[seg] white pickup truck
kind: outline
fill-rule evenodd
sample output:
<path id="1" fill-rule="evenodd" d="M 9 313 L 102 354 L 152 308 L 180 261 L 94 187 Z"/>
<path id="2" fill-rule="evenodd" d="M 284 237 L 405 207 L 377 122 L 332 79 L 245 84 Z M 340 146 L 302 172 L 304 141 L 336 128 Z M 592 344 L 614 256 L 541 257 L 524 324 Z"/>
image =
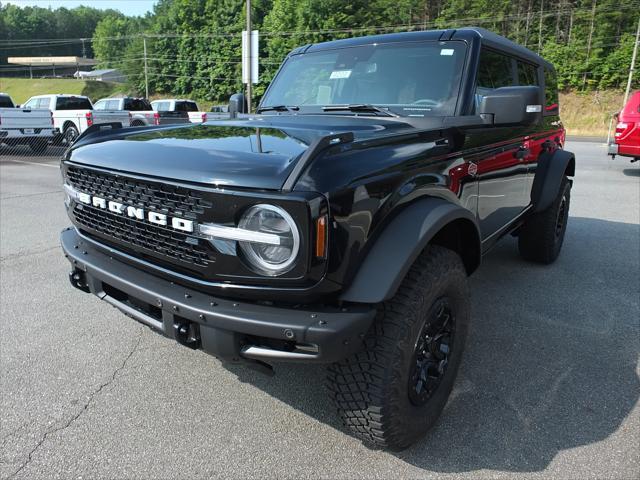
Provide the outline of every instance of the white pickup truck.
<path id="1" fill-rule="evenodd" d="M 28 144 L 33 151 L 41 153 L 45 151 L 50 141 L 52 142 L 57 132 L 54 126 L 51 112 L 45 109 L 17 108 L 9 95 L 4 93 L 0 93 L 0 142 L 9 145 Z"/>
<path id="2" fill-rule="evenodd" d="M 189 122 L 194 123 L 201 123 L 207 121 L 207 112 L 200 111 L 196 102 L 188 99 L 162 99 L 151 102 L 154 111 L 161 113 L 166 112 L 165 115 L 171 114 L 177 119 L 188 119 Z"/>
<path id="3" fill-rule="evenodd" d="M 101 99 L 94 103 L 94 110 L 99 111 L 128 111 L 130 115 L 130 126 L 135 127 L 141 126 L 156 125 L 160 124 L 158 112 L 154 111 L 149 101 L 145 98 L 127 97 L 119 98 L 107 98 Z"/>
<path id="4" fill-rule="evenodd" d="M 61 134 L 61 139 L 68 144 L 73 143 L 79 135 L 92 125 L 108 123 L 119 123 L 124 127 L 130 127 L 130 117 L 128 111 L 118 111 L 94 110 L 91 102 L 88 97 L 68 94 L 56 94 L 54 95 L 41 95 L 32 97 L 22 106 L 29 108 L 47 108 L 52 111 L 54 124 Z"/>

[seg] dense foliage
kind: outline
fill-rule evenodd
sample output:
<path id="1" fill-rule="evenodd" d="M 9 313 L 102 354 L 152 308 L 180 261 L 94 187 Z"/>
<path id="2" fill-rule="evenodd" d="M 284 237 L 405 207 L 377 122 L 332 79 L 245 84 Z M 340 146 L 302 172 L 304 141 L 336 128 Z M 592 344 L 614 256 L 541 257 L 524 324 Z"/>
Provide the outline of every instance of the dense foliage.
<path id="1" fill-rule="evenodd" d="M 472 25 L 485 27 L 539 52 L 557 66 L 561 87 L 576 89 L 623 88 L 626 83 L 640 9 L 639 0 L 349 0 L 253 0 L 253 26 L 261 32 L 260 49 L 261 82 L 254 90 L 261 95 L 286 54 L 297 45 L 346 37 L 379 33 Z M 21 39 L 93 37 L 92 50 L 102 66 L 124 69 L 134 90 L 144 93 L 143 50 L 146 41 L 150 90 L 213 100 L 223 100 L 240 89 L 241 49 L 240 33 L 245 25 L 245 0 L 159 0 L 153 13 L 144 18 L 131 18 L 114 11 L 99 11 L 86 7 L 53 10 L 5 5 L 0 8 L 0 39 L 17 42 Z M 73 50 L 78 53 L 80 46 L 77 42 L 59 46 L 51 45 L 56 54 Z M 19 54 L 46 54 L 39 47 Z M 640 87 L 639 68 L 633 82 Z"/>

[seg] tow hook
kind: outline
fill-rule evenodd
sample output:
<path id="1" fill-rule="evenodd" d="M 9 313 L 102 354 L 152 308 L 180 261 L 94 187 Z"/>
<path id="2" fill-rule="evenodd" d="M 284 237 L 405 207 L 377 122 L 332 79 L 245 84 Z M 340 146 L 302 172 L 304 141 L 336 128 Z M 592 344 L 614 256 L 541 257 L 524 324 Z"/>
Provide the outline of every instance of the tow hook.
<path id="1" fill-rule="evenodd" d="M 175 339 L 181 344 L 193 349 L 198 349 L 201 345 L 200 333 L 198 324 L 185 321 L 180 321 L 175 323 L 174 324 L 174 329 Z"/>
<path id="2" fill-rule="evenodd" d="M 74 270 L 69 273 L 69 280 L 72 286 L 84 292 L 89 293 L 90 291 L 89 287 L 87 283 L 85 273 L 80 270 Z"/>

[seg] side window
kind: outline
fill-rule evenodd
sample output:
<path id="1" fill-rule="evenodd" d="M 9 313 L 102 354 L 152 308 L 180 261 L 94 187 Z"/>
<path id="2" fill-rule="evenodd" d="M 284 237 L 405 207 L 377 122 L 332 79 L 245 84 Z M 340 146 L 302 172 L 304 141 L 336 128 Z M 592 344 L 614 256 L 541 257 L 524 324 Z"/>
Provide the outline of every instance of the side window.
<path id="1" fill-rule="evenodd" d="M 535 86 L 539 85 L 537 73 L 537 69 L 534 65 L 524 62 L 517 60 L 518 85 L 525 86 Z"/>
<path id="2" fill-rule="evenodd" d="M 169 102 L 158 102 L 153 104 L 154 110 L 159 112 L 168 111 L 169 109 Z"/>
<path id="3" fill-rule="evenodd" d="M 555 71 L 547 68 L 544 69 L 545 91 L 545 114 L 554 115 L 558 114 L 559 110 L 559 100 L 557 82 L 557 77 Z"/>
<path id="4" fill-rule="evenodd" d="M 33 99 L 29 99 L 23 106 L 23 108 L 33 109 L 37 108 L 38 102 L 39 99 L 35 98 L 36 99 L 32 98 Z"/>
<path id="5" fill-rule="evenodd" d="M 94 110 L 105 110 L 106 108 L 106 101 L 102 100 L 100 100 L 94 104 Z"/>
<path id="6" fill-rule="evenodd" d="M 118 110 L 120 101 L 116 99 L 117 100 L 109 100 L 107 103 L 107 109 L 110 110 Z"/>
<path id="7" fill-rule="evenodd" d="M 0 108 L 14 108 L 14 106 L 13 102 L 9 96 L 7 95 L 0 95 Z"/>
<path id="8" fill-rule="evenodd" d="M 513 64 L 510 57 L 487 49 L 482 49 L 480 56 L 480 60 L 477 78 L 477 93 L 481 94 L 485 94 L 490 90 L 501 87 L 510 86 L 514 85 L 514 77 L 512 69 Z"/>
<path id="9" fill-rule="evenodd" d="M 46 98 L 40 98 L 37 103 L 37 108 L 46 109 L 50 109 L 50 98 L 44 97 Z"/>

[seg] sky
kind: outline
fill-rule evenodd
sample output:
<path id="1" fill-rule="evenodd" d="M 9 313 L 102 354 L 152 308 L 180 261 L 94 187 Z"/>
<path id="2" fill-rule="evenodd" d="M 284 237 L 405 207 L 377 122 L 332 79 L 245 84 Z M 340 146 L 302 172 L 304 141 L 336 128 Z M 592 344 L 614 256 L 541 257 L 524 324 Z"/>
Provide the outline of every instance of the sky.
<path id="1" fill-rule="evenodd" d="M 158 0 L 0 0 L 1 4 L 12 4 L 20 6 L 37 6 L 45 8 L 51 7 L 53 10 L 60 7 L 73 8 L 82 5 L 89 6 L 100 9 L 107 9 L 111 8 L 120 11 L 124 14 L 130 16 L 144 15 L 148 12 L 152 11 L 153 6 Z"/>

